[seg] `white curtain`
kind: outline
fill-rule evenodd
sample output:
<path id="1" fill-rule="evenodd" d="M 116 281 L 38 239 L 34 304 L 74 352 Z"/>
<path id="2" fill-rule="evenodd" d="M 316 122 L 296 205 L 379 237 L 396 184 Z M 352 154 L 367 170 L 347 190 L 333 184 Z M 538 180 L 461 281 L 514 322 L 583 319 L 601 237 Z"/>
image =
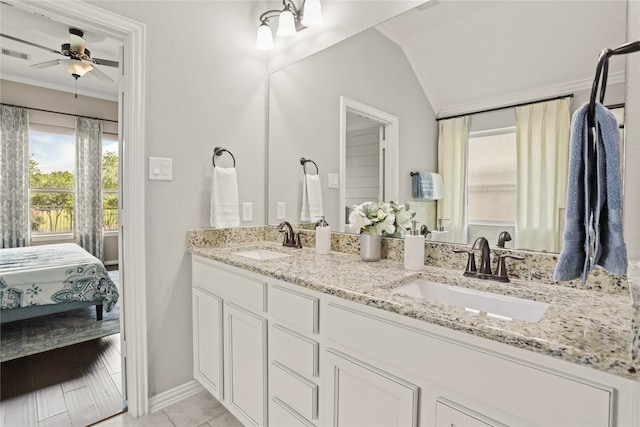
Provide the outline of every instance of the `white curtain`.
<path id="1" fill-rule="evenodd" d="M 445 120 L 440 120 L 439 125 L 438 158 L 438 171 L 442 177 L 444 188 L 444 198 L 438 201 L 438 219 L 443 219 L 442 223 L 445 229 L 449 231 L 450 235 L 449 242 L 467 242 L 467 213 L 466 190 L 467 161 L 469 130 L 469 116 Z"/>
<path id="2" fill-rule="evenodd" d="M 77 243 L 93 255 L 102 261 L 103 255 L 103 217 L 102 194 L 102 121 L 93 119 L 76 117 L 76 167 L 75 190 L 75 223 L 74 238 Z"/>
<path id="3" fill-rule="evenodd" d="M 27 246 L 30 244 L 29 183 L 28 111 L 24 108 L 1 105 L 0 110 L 1 131 L 0 168 L 0 248 L 7 248 Z"/>
<path id="4" fill-rule="evenodd" d="M 558 100 L 538 103 L 516 108 L 517 120 L 517 209 L 515 247 L 524 247 L 535 250 L 559 251 L 561 242 L 561 223 L 566 205 L 570 124 L 570 107 L 571 97 Z"/>

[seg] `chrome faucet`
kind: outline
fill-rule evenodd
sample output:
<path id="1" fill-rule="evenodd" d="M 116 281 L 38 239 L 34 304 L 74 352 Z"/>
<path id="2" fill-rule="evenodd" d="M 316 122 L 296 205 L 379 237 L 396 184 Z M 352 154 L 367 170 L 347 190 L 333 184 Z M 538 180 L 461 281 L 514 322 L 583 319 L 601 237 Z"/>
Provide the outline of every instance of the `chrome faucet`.
<path id="1" fill-rule="evenodd" d="M 492 275 L 490 256 L 490 251 L 489 244 L 486 238 L 482 237 L 478 237 L 474 243 L 473 248 L 475 250 L 481 250 L 480 269 L 477 273 Z"/>
<path id="2" fill-rule="evenodd" d="M 298 248 L 302 248 L 301 241 L 301 237 L 300 233 L 295 233 L 290 223 L 286 221 L 281 222 L 277 227 L 279 232 L 283 233 L 284 237 L 283 246 Z"/>

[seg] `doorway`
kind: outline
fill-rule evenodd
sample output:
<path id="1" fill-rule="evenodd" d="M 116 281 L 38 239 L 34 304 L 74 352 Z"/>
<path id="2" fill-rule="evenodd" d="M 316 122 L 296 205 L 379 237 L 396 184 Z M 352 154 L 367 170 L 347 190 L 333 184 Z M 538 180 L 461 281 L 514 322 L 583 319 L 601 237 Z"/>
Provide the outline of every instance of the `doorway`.
<path id="1" fill-rule="evenodd" d="M 359 204 L 365 201 L 386 201 L 399 200 L 399 155 L 398 142 L 399 118 L 376 108 L 345 97 L 340 97 L 340 174 L 341 178 L 340 183 L 340 231 L 344 233 L 347 229 L 346 220 L 349 216 L 348 211 L 353 204 Z"/>
<path id="2" fill-rule="evenodd" d="M 123 178 L 119 191 L 119 277 L 123 302 L 120 324 L 123 371 L 123 383 L 127 386 L 123 390 L 131 416 L 137 417 L 148 413 L 147 348 L 146 335 L 145 224 L 145 205 L 144 128 L 145 124 L 144 101 L 144 46 L 145 28 L 142 24 L 79 0 L 63 2 L 8 2 L 13 6 L 76 27 L 101 33 L 123 41 L 121 63 L 128 65 L 122 68 L 122 82 L 119 93 L 119 130 L 121 150 L 120 171 Z M 135 306 L 135 310 L 127 309 Z"/>

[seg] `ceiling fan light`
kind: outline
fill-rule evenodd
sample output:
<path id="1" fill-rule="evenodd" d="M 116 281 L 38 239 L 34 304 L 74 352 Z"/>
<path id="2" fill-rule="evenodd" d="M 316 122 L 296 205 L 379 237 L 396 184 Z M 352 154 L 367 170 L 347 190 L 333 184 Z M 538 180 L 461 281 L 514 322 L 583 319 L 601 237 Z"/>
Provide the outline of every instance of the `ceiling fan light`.
<path id="1" fill-rule="evenodd" d="M 256 45 L 256 49 L 264 51 L 268 51 L 274 49 L 274 46 L 272 32 L 270 28 L 267 24 L 263 22 L 258 28 L 257 32 Z"/>
<path id="2" fill-rule="evenodd" d="M 320 25 L 323 23 L 322 13 L 321 9 L 321 5 L 319 0 L 305 0 L 304 7 L 304 12 L 303 17 L 301 22 L 303 26 L 310 27 Z"/>
<path id="3" fill-rule="evenodd" d="M 296 35 L 295 21 L 293 13 L 288 9 L 281 11 L 279 18 L 279 25 L 277 33 L 278 37 L 292 37 Z"/>
<path id="4" fill-rule="evenodd" d="M 93 67 L 91 64 L 75 59 L 65 58 L 59 60 L 60 62 L 67 70 L 71 75 L 76 76 L 76 75 L 80 77 L 84 76 L 85 74 L 93 69 Z"/>

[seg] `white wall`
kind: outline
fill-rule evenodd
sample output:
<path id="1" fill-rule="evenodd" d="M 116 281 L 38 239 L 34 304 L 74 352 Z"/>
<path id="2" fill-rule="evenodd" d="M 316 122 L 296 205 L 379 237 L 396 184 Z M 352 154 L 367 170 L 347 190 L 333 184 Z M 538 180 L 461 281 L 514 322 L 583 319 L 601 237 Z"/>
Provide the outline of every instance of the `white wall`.
<path id="1" fill-rule="evenodd" d="M 35 108 L 48 110 L 75 115 L 80 115 L 99 118 L 107 120 L 118 120 L 118 106 L 117 102 L 79 95 L 76 99 L 72 93 L 59 91 L 6 80 L 2 79 L 0 83 L 0 100 L 5 103 L 23 106 L 29 108 Z M 56 120 L 66 121 L 63 125 L 75 127 L 74 117 L 66 116 L 56 116 Z M 106 131 L 117 132 L 117 124 L 106 122 Z M 29 115 L 37 115 L 42 113 L 32 111 Z"/>
<path id="2" fill-rule="evenodd" d="M 302 169 L 298 161 L 300 157 L 312 158 L 318 165 L 322 182 L 323 199 L 327 221 L 337 229 L 338 223 L 339 191 L 327 187 L 327 173 L 339 173 L 340 109 L 340 96 L 346 97 L 399 117 L 399 181 L 401 202 L 411 199 L 411 170 L 437 170 L 437 126 L 434 113 L 400 47 L 374 29 L 370 29 L 271 74 L 269 102 L 269 223 L 276 223 L 276 202 L 287 202 L 287 220 L 298 222 L 300 214 Z"/>
<path id="3" fill-rule="evenodd" d="M 190 254 L 186 250 L 186 231 L 209 226 L 209 201 L 213 148 L 218 145 L 229 149 L 236 157 L 240 200 L 254 203 L 254 221 L 246 224 L 264 224 L 263 210 L 264 145 L 266 77 L 266 57 L 254 49 L 257 17 L 262 11 L 265 2 L 234 1 L 96 1 L 95 5 L 146 24 L 145 90 L 146 118 L 146 156 L 173 158 L 173 181 L 146 181 L 146 258 L 149 373 L 149 393 L 150 397 L 184 384 L 192 379 L 191 294 Z"/>

